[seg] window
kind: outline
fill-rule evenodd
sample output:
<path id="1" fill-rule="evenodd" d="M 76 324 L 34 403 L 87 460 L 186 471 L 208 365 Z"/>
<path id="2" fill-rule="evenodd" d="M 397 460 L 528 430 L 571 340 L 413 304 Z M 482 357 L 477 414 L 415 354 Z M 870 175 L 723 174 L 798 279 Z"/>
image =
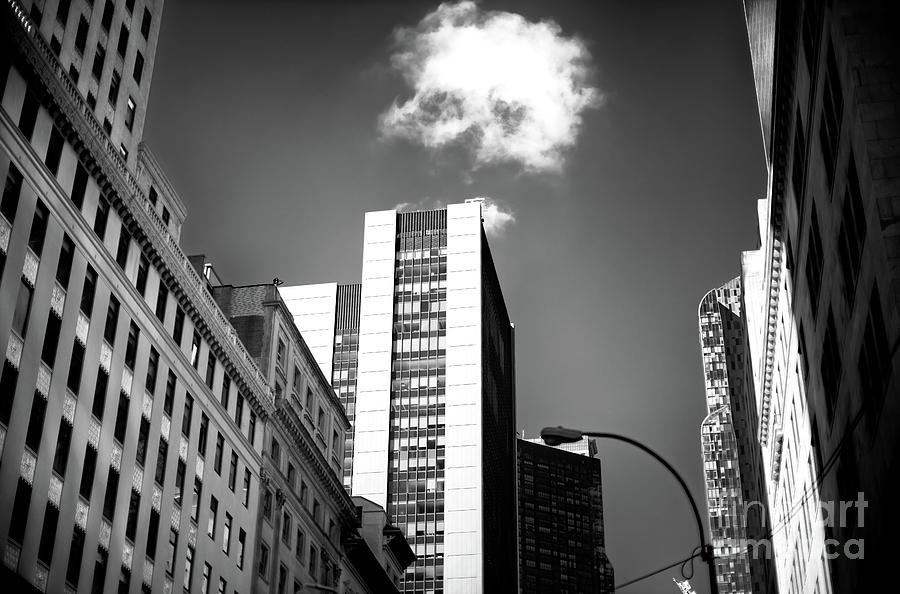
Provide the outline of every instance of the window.
<path id="1" fill-rule="evenodd" d="M 42 20 L 42 13 L 39 6 L 35 2 L 31 7 L 29 13 L 30 19 L 34 22 L 36 27 L 40 27 Z"/>
<path id="2" fill-rule="evenodd" d="M 80 77 L 80 73 L 78 69 L 73 62 L 69 67 L 68 73 L 73 82 L 77 85 Z"/>
<path id="3" fill-rule="evenodd" d="M 129 37 L 129 32 L 127 28 L 123 22 L 120 29 L 117 47 L 117 53 L 124 59 L 127 50 Z"/>
<path id="4" fill-rule="evenodd" d="M 85 533 L 81 528 L 76 525 L 73 531 L 66 572 L 66 582 L 71 585 L 75 585 L 79 582 L 85 539 Z"/>
<path id="5" fill-rule="evenodd" d="M 305 400 L 305 408 L 310 409 L 312 404 L 313 398 L 313 393 L 311 388 L 307 387 L 306 395 Z"/>
<path id="6" fill-rule="evenodd" d="M 158 197 L 158 193 L 152 185 L 149 187 L 148 198 L 149 200 L 154 207 L 157 205 Z"/>
<path id="7" fill-rule="evenodd" d="M 48 565 L 51 564 L 54 549 L 55 539 L 59 515 L 59 511 L 51 502 L 46 502 L 44 518 L 38 552 L 38 560 Z"/>
<path id="8" fill-rule="evenodd" d="M 191 363 L 193 367 L 197 370 L 199 366 L 200 351 L 201 341 L 200 335 L 195 331 L 193 333 L 191 351 Z"/>
<path id="9" fill-rule="evenodd" d="M 308 503 L 308 488 L 305 482 L 301 478 L 300 498 L 300 502 L 302 506 L 307 507 Z"/>
<path id="10" fill-rule="evenodd" d="M 184 462 L 179 459 L 176 465 L 176 479 L 175 484 L 177 493 L 176 498 L 176 502 L 179 507 L 184 506 L 184 487 L 186 472 L 186 466 Z"/>
<path id="11" fill-rule="evenodd" d="M 190 427 L 192 418 L 193 402 L 193 397 L 189 394 L 185 394 L 185 401 L 183 411 L 183 416 L 181 430 L 183 435 L 186 437 L 190 437 Z"/>
<path id="12" fill-rule="evenodd" d="M 178 533 L 175 529 L 170 527 L 167 550 L 166 567 L 166 572 L 169 576 L 173 576 L 178 540 Z"/>
<path id="13" fill-rule="evenodd" d="M 293 370 L 292 385 L 294 393 L 298 395 L 301 394 L 301 390 L 302 376 L 299 368 L 295 366 Z"/>
<path id="14" fill-rule="evenodd" d="M 268 561 L 269 549 L 265 542 L 260 542 L 260 550 L 259 561 L 258 565 L 257 570 L 261 577 L 265 580 L 267 576 Z"/>
<path id="15" fill-rule="evenodd" d="M 74 341 L 67 380 L 67 387 L 75 396 L 79 395 L 83 364 L 85 352 L 85 348 L 78 340 Z"/>
<path id="16" fill-rule="evenodd" d="M 291 542 L 291 534 L 293 527 L 292 516 L 285 510 L 283 511 L 282 526 L 281 525 L 282 532 L 281 537 L 283 542 L 290 548 Z"/>
<path id="17" fill-rule="evenodd" d="M 19 373 L 17 368 L 9 361 L 4 361 L 2 369 L 2 375 L 0 375 L 0 394 L 6 395 L 0 399 L 0 422 L 8 426 L 12 412 L 13 398 L 16 389 Z"/>
<path id="18" fill-rule="evenodd" d="M 239 393 L 237 397 L 236 405 L 235 418 L 235 422 L 239 429 L 240 429 L 242 425 L 243 409 L 244 399 L 243 395 Z"/>
<path id="19" fill-rule="evenodd" d="M 223 527 L 223 540 L 222 549 L 226 556 L 230 554 L 230 539 L 231 531 L 233 520 L 232 515 L 226 512 Z"/>
<path id="20" fill-rule="evenodd" d="M 68 19 L 70 8 L 71 0 L 60 0 L 57 7 L 56 20 L 60 24 L 65 28 Z"/>
<path id="21" fill-rule="evenodd" d="M 82 164 L 79 161 L 76 165 L 76 169 L 71 194 L 71 198 L 74 205 L 80 210 L 82 206 L 86 191 L 88 177 L 88 173 Z"/>
<path id="22" fill-rule="evenodd" d="M 288 571 L 284 564 L 279 564 L 279 574 L 278 579 L 277 590 L 278 594 L 285 594 L 287 578 Z"/>
<path id="23" fill-rule="evenodd" d="M 41 438 L 43 430 L 47 401 L 35 390 L 26 436 L 25 443 L 36 454 L 39 450 Z"/>
<path id="24" fill-rule="evenodd" d="M 226 594 L 227 588 L 227 582 L 224 578 L 220 577 L 219 580 L 218 587 L 218 591 L 217 589 L 218 594 Z"/>
<path id="25" fill-rule="evenodd" d="M 133 542 L 135 537 L 140 503 L 140 495 L 131 489 L 130 494 L 129 508 L 126 525 L 126 538 Z"/>
<path id="26" fill-rule="evenodd" d="M 129 398 L 122 392 L 120 391 L 114 428 L 114 438 L 124 444 L 127 427 L 127 420 L 129 405 Z"/>
<path id="27" fill-rule="evenodd" d="M 317 578 L 317 562 L 318 552 L 315 546 L 310 545 L 309 554 L 308 571 L 311 576 L 315 579 Z"/>
<path id="28" fill-rule="evenodd" d="M 173 329 L 173 338 L 178 345 L 181 346 L 183 328 L 185 316 L 183 309 L 178 305 L 176 311 Z"/>
<path id="29" fill-rule="evenodd" d="M 142 78 L 142 74 L 144 66 L 144 60 L 143 56 L 139 50 L 136 53 L 133 71 L 133 78 L 136 83 L 140 85 Z"/>
<path id="30" fill-rule="evenodd" d="M 208 357 L 206 372 L 206 384 L 211 390 L 213 387 L 215 370 L 216 366 L 216 357 L 214 353 L 210 350 Z"/>
<path id="31" fill-rule="evenodd" d="M 140 422 L 138 439 L 137 444 L 136 459 L 136 463 L 143 467 L 145 463 L 149 434 L 150 425 L 146 418 L 142 417 Z"/>
<path id="32" fill-rule="evenodd" d="M 816 209 L 814 204 L 811 214 L 811 223 L 805 274 L 808 286 L 811 311 L 814 320 L 817 314 L 819 292 L 821 283 L 823 260 L 823 253 Z"/>
<path id="33" fill-rule="evenodd" d="M 136 105 L 132 97 L 129 97 L 126 106 L 125 125 L 128 130 L 132 132 L 135 117 Z"/>
<path id="34" fill-rule="evenodd" d="M 320 431 L 323 430 L 325 423 L 325 414 L 323 409 L 319 406 L 317 414 L 317 427 Z"/>
<path id="35" fill-rule="evenodd" d="M 313 519 L 317 525 L 321 525 L 321 506 L 319 502 L 316 498 L 313 498 Z"/>
<path id="36" fill-rule="evenodd" d="M 280 444 L 274 436 L 273 436 L 271 444 L 271 456 L 274 464 L 280 471 L 281 461 Z"/>
<path id="37" fill-rule="evenodd" d="M 174 400 L 177 379 L 174 373 L 170 370 L 168 373 L 167 382 L 164 400 L 164 411 L 167 416 L 171 417 Z"/>
<path id="38" fill-rule="evenodd" d="M 145 256 L 142 253 L 140 256 L 135 285 L 137 290 L 143 298 L 145 295 L 149 269 L 149 262 Z"/>
<path id="39" fill-rule="evenodd" d="M 209 583 L 211 576 L 211 567 L 208 563 L 204 563 L 204 566 L 201 579 L 201 586 L 200 588 L 201 594 L 209 594 Z"/>
<path id="40" fill-rule="evenodd" d="M 197 522 L 199 511 L 200 502 L 202 494 L 202 483 L 199 477 L 195 477 L 193 485 L 192 497 L 191 520 Z"/>
<path id="41" fill-rule="evenodd" d="M 97 551 L 97 559 L 95 563 L 94 572 L 92 580 L 92 585 L 91 594 L 103 594 L 105 577 L 107 569 L 108 559 L 108 552 L 101 547 L 98 546 Z"/>
<path id="42" fill-rule="evenodd" d="M 229 489 L 233 492 L 235 491 L 235 484 L 237 471 L 238 461 L 238 457 L 236 453 L 232 451 L 230 461 L 228 484 Z"/>
<path id="43" fill-rule="evenodd" d="M 168 292 L 161 277 L 160 279 L 155 310 L 156 316 L 161 323 L 165 323 L 165 318 L 167 306 Z"/>
<path id="44" fill-rule="evenodd" d="M 72 426 L 64 420 L 60 424 L 56 444 L 52 468 L 60 477 L 64 478 L 66 473 L 67 465 L 72 433 Z"/>
<path id="45" fill-rule="evenodd" d="M 18 126 L 20 130 L 26 139 L 31 141 L 35 125 L 39 107 L 39 103 L 30 88 L 26 88 L 22 108 L 19 119 Z"/>
<path id="46" fill-rule="evenodd" d="M 97 453 L 89 444 L 85 450 L 84 462 L 82 466 L 82 473 L 80 483 L 79 494 L 85 499 L 90 501 L 96 465 Z"/>
<path id="47" fill-rule="evenodd" d="M 102 45 L 98 43 L 96 49 L 92 66 L 92 73 L 95 79 L 99 81 L 101 76 L 105 59 L 105 49 Z"/>
<path id="48" fill-rule="evenodd" d="M 8 169 L 4 188 L 0 205 L 0 212 L 10 223 L 14 223 L 19 201 L 23 178 L 21 172 L 11 162 Z"/>
<path id="49" fill-rule="evenodd" d="M 164 483 L 167 459 L 168 445 L 166 441 L 162 438 L 160 438 L 158 444 L 158 450 L 155 477 L 155 481 L 158 485 L 162 485 Z"/>
<path id="50" fill-rule="evenodd" d="M 189 545 L 186 550 L 185 567 L 183 583 L 183 588 L 189 591 L 192 578 L 192 574 L 194 555 L 194 549 Z"/>
<path id="51" fill-rule="evenodd" d="M 58 172 L 64 140 L 61 134 L 54 125 L 51 130 L 45 162 L 50 172 L 55 176 Z"/>
<path id="52" fill-rule="evenodd" d="M 207 531 L 208 535 L 211 539 L 215 539 L 215 528 L 217 516 L 218 508 L 218 500 L 214 496 L 210 496 L 210 507 L 208 521 Z"/>
<path id="53" fill-rule="evenodd" d="M 61 320 L 52 311 L 48 317 L 42 349 L 41 360 L 51 369 L 54 367 L 61 325 Z"/>
<path id="54" fill-rule="evenodd" d="M 132 13 L 134 8 L 135 2 L 135 0 L 126 0 L 125 4 L 126 8 L 129 13 Z"/>
<path id="55" fill-rule="evenodd" d="M 103 517 L 111 522 L 113 518 L 115 509 L 118 485 L 119 481 L 119 473 L 110 467 L 107 480 L 103 506 Z"/>
<path id="56" fill-rule="evenodd" d="M 140 332 L 138 326 L 131 320 L 129 327 L 129 331 L 126 348 L 125 359 L 125 364 L 128 368 L 133 370 L 135 365 L 138 345 L 139 335 Z"/>
<path id="57" fill-rule="evenodd" d="M 303 555 L 304 550 L 305 552 L 305 536 L 299 525 L 296 531 L 295 552 L 295 556 L 301 564 L 304 562 Z"/>
<path id="58" fill-rule="evenodd" d="M 24 542 L 25 531 L 28 519 L 28 511 L 30 506 L 32 491 L 32 487 L 21 478 L 19 478 L 16 493 L 10 518 L 10 526 L 8 534 L 9 538 L 20 544 Z"/>
<path id="59" fill-rule="evenodd" d="M 251 473 L 249 469 L 245 468 L 244 472 L 243 487 L 243 497 L 242 504 L 247 509 L 249 501 L 251 485 Z"/>
<path id="60" fill-rule="evenodd" d="M 93 110 L 96 108 L 96 97 L 93 92 L 89 91 L 87 97 L 86 101 L 89 107 Z"/>
<path id="61" fill-rule="evenodd" d="M 843 100 L 841 92 L 838 69 L 834 52 L 833 44 L 829 46 L 827 57 L 827 68 L 823 90 L 823 104 L 820 128 L 820 141 L 826 173 L 826 180 L 829 190 L 833 183 L 839 140 L 840 127 L 842 116 Z"/>
<path id="62" fill-rule="evenodd" d="M 152 395 L 155 391 L 158 371 L 159 355 L 158 351 L 153 347 L 151 345 L 145 384 L 146 391 Z"/>
<path id="63" fill-rule="evenodd" d="M 217 433 L 216 444 L 215 448 L 214 461 L 214 470 L 216 474 L 221 475 L 221 469 L 224 446 L 224 438 L 221 433 Z"/>
<path id="64" fill-rule="evenodd" d="M 201 417 L 200 428 L 198 434 L 198 455 L 205 458 L 208 430 L 209 418 L 205 413 L 201 413 Z"/>
<path id="65" fill-rule="evenodd" d="M 222 405 L 227 411 L 229 404 L 229 396 L 231 384 L 230 376 L 226 373 L 223 374 L 223 380 L 221 392 L 221 399 L 220 401 Z"/>
<path id="66" fill-rule="evenodd" d="M 64 233 L 64 236 L 57 267 L 56 278 L 57 282 L 64 288 L 68 288 L 68 284 L 70 276 L 72 263 L 74 252 L 74 243 L 68 235 Z"/>
<path id="67" fill-rule="evenodd" d="M 110 205 L 104 196 L 100 195 L 94 221 L 93 229 L 96 235 L 102 240 L 104 237 L 109 213 Z"/>
<path id="68" fill-rule="evenodd" d="M 848 304 L 848 308 L 852 310 L 855 297 L 855 290 L 860 268 L 860 262 L 866 235 L 866 227 L 865 214 L 860 195 L 859 183 L 853 155 L 851 153 L 849 163 L 848 183 L 845 193 L 842 211 L 842 217 L 838 241 L 839 253 L 843 274 L 843 284 L 845 297 Z"/>
<path id="69" fill-rule="evenodd" d="M 38 199 L 36 206 L 31 228 L 29 236 L 28 247 L 40 258 L 42 254 L 49 215 L 48 209 L 40 199 Z"/>
<path id="70" fill-rule="evenodd" d="M 150 32 L 151 22 L 151 14 L 148 8 L 145 7 L 142 20 L 141 27 L 141 33 L 143 37 L 147 40 Z"/>
<path id="71" fill-rule="evenodd" d="M 74 47 L 80 55 L 83 54 L 86 46 L 87 37 L 89 28 L 89 24 L 83 15 L 80 18 L 77 30 Z"/>
<path id="72" fill-rule="evenodd" d="M 126 267 L 129 249 L 130 247 L 131 237 L 127 230 L 122 226 L 118 242 L 116 257 L 116 262 L 123 271 Z"/>
<path id="73" fill-rule="evenodd" d="M 108 136 L 111 136 L 112 132 L 112 123 L 108 118 L 104 118 L 102 126 L 105 132 Z"/>
<path id="74" fill-rule="evenodd" d="M 168 226 L 170 219 L 170 214 L 167 208 L 164 205 L 163 209 L 162 216 L 163 223 L 167 226 Z"/>
<path id="75" fill-rule="evenodd" d="M 92 310 L 97 280 L 97 274 L 93 268 L 89 265 L 87 265 L 86 275 L 82 291 L 80 306 L 80 310 L 89 318 L 91 317 Z"/>
<path id="76" fill-rule="evenodd" d="M 295 485 L 295 469 L 292 463 L 288 461 L 287 468 L 287 479 L 289 487 L 293 489 Z"/>
<path id="77" fill-rule="evenodd" d="M 236 563 L 238 568 L 242 570 L 244 563 L 244 555 L 246 540 L 246 534 L 244 529 L 239 529 L 238 544 L 237 556 Z"/>
<path id="78" fill-rule="evenodd" d="M 148 525 L 147 541 L 146 548 L 146 556 L 152 560 L 155 560 L 155 554 L 157 545 L 160 516 L 156 510 L 151 509 Z"/>
<path id="79" fill-rule="evenodd" d="M 104 30 L 108 32 L 111 25 L 114 12 L 114 5 L 112 0 L 106 0 L 102 16 L 101 25 Z"/>
<path id="80" fill-rule="evenodd" d="M 858 357 L 858 365 L 863 391 L 868 421 L 874 430 L 874 422 L 882 408 L 891 372 L 891 357 L 886 334 L 886 326 L 881 307 L 880 296 L 877 284 L 873 288 L 869 304 L 869 313 L 867 317 L 863 340 Z"/>
<path id="81" fill-rule="evenodd" d="M 277 347 L 276 361 L 279 367 L 284 368 L 285 359 L 286 353 L 286 347 L 284 341 L 279 337 Z"/>
<path id="82" fill-rule="evenodd" d="M 51 39 L 50 44 L 51 50 L 56 57 L 59 59 L 62 48 L 60 40 L 54 34 Z"/>
<path id="83" fill-rule="evenodd" d="M 121 76 L 118 72 L 114 70 L 111 77 L 108 95 L 108 100 L 111 106 L 115 108 L 118 97 L 120 86 L 121 80 Z"/>
<path id="84" fill-rule="evenodd" d="M 93 401 L 92 406 L 92 414 L 100 421 L 102 421 L 104 414 L 106 394 L 108 382 L 108 376 L 102 368 L 99 368 L 96 381 Z"/>
<path id="85" fill-rule="evenodd" d="M 252 445 L 255 441 L 256 423 L 256 414 L 251 410 L 249 417 L 248 435 L 248 439 Z"/>
<path id="86" fill-rule="evenodd" d="M 829 308 L 826 330 L 823 343 L 822 357 L 820 369 L 822 377 L 823 387 L 825 392 L 829 421 L 832 420 L 837 400 L 838 391 L 842 370 L 842 365 L 833 316 L 831 309 Z"/>

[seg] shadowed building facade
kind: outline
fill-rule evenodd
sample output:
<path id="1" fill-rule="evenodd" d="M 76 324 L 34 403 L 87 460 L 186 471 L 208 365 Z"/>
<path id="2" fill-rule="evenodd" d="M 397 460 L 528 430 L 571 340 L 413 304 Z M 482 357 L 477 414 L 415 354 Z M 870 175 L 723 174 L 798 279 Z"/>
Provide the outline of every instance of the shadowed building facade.
<path id="1" fill-rule="evenodd" d="M 744 3 L 768 174 L 766 197 L 759 203 L 759 249 L 744 254 L 742 276 L 758 418 L 780 592 L 872 592 L 894 579 L 893 555 L 900 519 L 894 501 L 900 475 L 900 353 L 900 182 L 900 51 L 896 29 L 900 14 L 897 2 L 870 0 L 804 1 L 748 0 Z"/>
<path id="2" fill-rule="evenodd" d="M 342 311 L 354 311 L 356 296 L 350 293 L 342 306 L 338 297 L 351 286 L 319 285 L 283 289 L 300 331 L 314 330 L 319 355 L 333 375 L 347 367 L 347 388 L 340 374 L 334 389 L 356 396 L 347 400 L 353 425 L 352 493 L 386 507 L 391 521 L 404 531 L 419 560 L 404 573 L 403 591 L 437 593 L 506 591 L 516 585 L 515 507 L 515 479 L 513 333 L 483 227 L 480 202 L 468 202 L 437 210 L 414 212 L 383 211 L 366 213 L 362 275 L 358 296 L 358 343 L 345 348 L 329 335 L 352 341 L 357 332 L 355 317 L 341 322 Z"/>
<path id="3" fill-rule="evenodd" d="M 543 444 L 540 439 L 517 440 L 518 482 L 519 591 L 524 594 L 597 592 L 610 593 L 614 591 L 614 572 L 606 554 L 602 496 L 601 461 L 595 457 L 597 451 L 595 442 L 587 437 L 578 442 L 552 447 Z"/>

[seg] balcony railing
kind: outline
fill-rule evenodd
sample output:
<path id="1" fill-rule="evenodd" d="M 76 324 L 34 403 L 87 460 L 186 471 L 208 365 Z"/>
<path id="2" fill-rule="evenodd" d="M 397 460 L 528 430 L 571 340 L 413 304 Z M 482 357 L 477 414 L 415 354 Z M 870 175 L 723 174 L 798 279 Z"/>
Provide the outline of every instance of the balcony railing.
<path id="1" fill-rule="evenodd" d="M 206 288 L 206 282 L 195 270 L 139 185 L 118 149 L 113 143 L 70 77 L 17 0 L 6 0 L 6 10 L 11 12 L 12 19 L 4 18 L 4 27 L 29 63 L 41 77 L 48 91 L 82 141 L 90 151 L 108 181 L 177 283 L 197 309 L 204 324 L 249 386 L 267 399 L 259 399 L 268 413 L 274 405 L 274 392 L 239 338 L 237 333 Z"/>

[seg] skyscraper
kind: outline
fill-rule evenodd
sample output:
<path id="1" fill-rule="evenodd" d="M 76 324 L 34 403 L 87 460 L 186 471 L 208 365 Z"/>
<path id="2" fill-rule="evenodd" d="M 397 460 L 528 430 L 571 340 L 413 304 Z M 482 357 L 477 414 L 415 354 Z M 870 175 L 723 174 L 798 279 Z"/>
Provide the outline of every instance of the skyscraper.
<path id="1" fill-rule="evenodd" d="M 355 402 L 352 402 L 353 444 L 352 493 L 386 507 L 392 521 L 405 532 L 419 560 L 405 573 L 404 588 L 406 592 L 500 592 L 516 587 L 515 505 L 515 414 L 512 329 L 481 220 L 481 203 L 474 201 L 437 210 L 414 212 L 383 211 L 366 213 L 355 374 Z M 327 306 L 329 288 L 321 284 L 318 289 L 282 289 L 302 333 L 308 328 L 328 328 L 330 311 L 339 312 L 336 286 L 334 306 Z M 334 325 L 334 335 L 355 336 L 355 318 Z M 318 352 L 327 358 L 328 348 L 324 343 Z M 332 356 L 339 352 L 332 342 Z"/>
<path id="2" fill-rule="evenodd" d="M 900 14 L 897 2 L 877 0 L 788 1 L 746 0 L 744 4 L 768 175 L 765 198 L 759 203 L 759 249 L 743 254 L 743 284 L 762 450 L 780 592 L 874 592 L 894 578 L 894 543 L 900 524 L 893 508 L 900 481 L 900 351 L 900 318 L 898 284 L 900 256 L 900 214 L 898 210 L 900 79 L 900 45 L 895 30 Z"/>
<path id="3" fill-rule="evenodd" d="M 740 277 L 706 294 L 699 306 L 698 315 L 702 361 L 706 391 L 707 415 L 701 425 L 701 445 L 704 468 L 707 506 L 719 593 L 724 594 L 756 594 L 774 591 L 774 572 L 771 562 L 774 551 L 769 540 L 768 506 L 760 447 L 752 375 L 744 320 Z M 750 543 L 761 543 L 748 549 Z"/>
<path id="4" fill-rule="evenodd" d="M 602 493 L 601 461 L 595 457 L 597 450 L 595 440 L 583 438 L 579 441 L 552 447 L 546 445 L 539 439 L 521 439 L 517 441 L 518 479 L 519 591 L 523 594 L 554 593 L 578 594 L 584 592 L 609 593 L 614 592 L 614 572 L 606 553 Z"/>

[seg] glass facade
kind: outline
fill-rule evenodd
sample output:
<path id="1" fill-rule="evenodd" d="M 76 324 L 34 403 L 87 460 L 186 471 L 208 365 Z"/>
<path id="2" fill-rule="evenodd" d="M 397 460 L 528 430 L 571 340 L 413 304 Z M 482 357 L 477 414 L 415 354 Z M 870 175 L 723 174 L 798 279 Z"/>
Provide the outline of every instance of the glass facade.
<path id="1" fill-rule="evenodd" d="M 357 372 L 359 338 L 360 284 L 337 286 L 334 339 L 332 363 L 332 385 L 344 408 L 351 425 L 344 438 L 345 442 L 343 466 L 343 483 L 349 492 L 352 487 L 353 437 L 353 425 L 355 417 Z"/>
<path id="2" fill-rule="evenodd" d="M 416 563 L 408 568 L 402 586 L 403 592 L 426 592 L 438 594 L 443 592 L 444 500 L 446 341 L 446 258 L 447 235 L 445 210 L 425 213 L 401 213 L 398 218 L 394 297 L 389 466 L 389 516 L 404 532 L 417 557 Z"/>

